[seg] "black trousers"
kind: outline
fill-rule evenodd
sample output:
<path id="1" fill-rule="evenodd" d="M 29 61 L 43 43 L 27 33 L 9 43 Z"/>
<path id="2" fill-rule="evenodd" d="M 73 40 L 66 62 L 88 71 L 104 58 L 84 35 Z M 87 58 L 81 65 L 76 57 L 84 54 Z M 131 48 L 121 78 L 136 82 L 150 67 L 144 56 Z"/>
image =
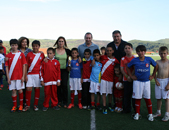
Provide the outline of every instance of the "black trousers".
<path id="1" fill-rule="evenodd" d="M 67 105 L 68 101 L 68 76 L 69 72 L 65 69 L 61 69 L 61 85 L 57 87 L 58 102 L 61 103 L 63 102 L 64 105 Z"/>
<path id="2" fill-rule="evenodd" d="M 3 73 L 1 69 L 0 72 L 0 81 L 2 79 Z"/>
<path id="3" fill-rule="evenodd" d="M 90 82 L 83 82 L 82 87 L 82 104 L 83 106 L 87 106 L 91 104 L 91 96 L 89 92 L 90 84 Z"/>
<path id="4" fill-rule="evenodd" d="M 127 113 L 131 112 L 133 106 L 134 112 L 135 110 L 135 101 L 132 97 L 133 91 L 133 82 L 124 81 L 124 91 L 123 106 L 123 110 L 126 114 Z M 132 107 L 131 108 L 131 104 L 132 102 Z"/>

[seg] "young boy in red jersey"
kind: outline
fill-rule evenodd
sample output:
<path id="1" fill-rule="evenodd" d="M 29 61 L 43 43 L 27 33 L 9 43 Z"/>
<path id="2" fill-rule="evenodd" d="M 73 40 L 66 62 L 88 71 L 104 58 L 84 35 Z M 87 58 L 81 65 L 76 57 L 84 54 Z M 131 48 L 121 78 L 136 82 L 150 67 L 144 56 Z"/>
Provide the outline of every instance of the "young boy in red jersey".
<path id="1" fill-rule="evenodd" d="M 51 108 L 52 106 L 55 110 L 59 110 L 60 108 L 58 106 L 57 88 L 57 86 L 60 86 L 61 77 L 60 68 L 60 64 L 58 60 L 54 59 L 55 54 L 55 50 L 52 48 L 48 48 L 47 50 L 48 60 L 47 62 L 43 61 L 41 71 L 41 85 L 44 86 L 45 99 L 44 100 L 43 107 L 43 111 L 47 111 L 47 110 L 49 107 L 49 101 L 51 97 Z"/>
<path id="2" fill-rule="evenodd" d="M 24 111 L 26 111 L 30 109 L 30 103 L 31 99 L 32 87 L 34 87 L 35 94 L 34 101 L 34 111 L 38 111 L 38 103 L 40 95 L 40 87 L 43 87 L 40 84 L 40 74 L 39 76 L 40 71 L 40 67 L 44 58 L 45 57 L 43 53 L 39 52 L 40 44 L 41 43 L 37 40 L 34 40 L 32 43 L 32 45 L 33 51 L 28 53 L 26 57 L 27 62 L 28 66 L 28 73 L 26 79 L 27 83 L 26 84 L 26 105 L 23 110 Z"/>
<path id="3" fill-rule="evenodd" d="M 12 94 L 13 106 L 11 110 L 11 112 L 15 112 L 17 109 L 17 89 L 19 93 L 19 97 L 20 105 L 18 109 L 18 112 L 21 112 L 23 109 L 23 93 L 22 89 L 26 88 L 25 87 L 23 81 L 24 83 L 25 69 L 25 64 L 27 64 L 26 61 L 24 54 L 18 51 L 18 43 L 17 39 L 12 39 L 10 40 L 11 52 L 6 55 L 6 63 L 5 61 L 6 69 L 6 73 L 8 81 L 9 86 L 9 90 L 12 90 Z"/>
<path id="4" fill-rule="evenodd" d="M 81 60 L 83 61 L 82 64 L 83 64 L 82 77 L 81 81 L 82 85 L 82 101 L 83 109 L 87 109 L 87 107 L 90 107 L 91 101 L 91 97 L 89 92 L 90 84 L 90 80 L 91 68 L 92 70 L 90 55 L 91 57 L 91 50 L 89 49 L 85 49 L 84 53 L 84 57 L 86 57 Z"/>
<path id="5" fill-rule="evenodd" d="M 106 51 L 106 55 L 101 56 L 102 69 L 101 74 L 102 74 L 101 79 L 101 86 L 100 93 L 102 94 L 103 106 L 103 114 L 107 114 L 106 101 L 106 94 L 108 94 L 109 105 L 108 109 L 112 112 L 115 110 L 113 109 L 112 108 L 112 104 L 111 106 L 112 100 L 113 87 L 114 75 L 114 66 L 117 64 L 119 64 L 119 62 L 113 55 L 114 51 L 112 47 L 113 46 L 107 46 Z"/>

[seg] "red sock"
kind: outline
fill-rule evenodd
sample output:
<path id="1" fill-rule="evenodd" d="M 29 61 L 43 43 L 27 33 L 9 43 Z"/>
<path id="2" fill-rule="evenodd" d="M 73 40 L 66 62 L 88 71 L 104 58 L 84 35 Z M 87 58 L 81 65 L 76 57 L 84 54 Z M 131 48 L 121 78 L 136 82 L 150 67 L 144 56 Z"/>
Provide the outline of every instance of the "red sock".
<path id="1" fill-rule="evenodd" d="M 23 105 L 23 92 L 21 93 L 19 93 L 19 97 L 20 105 L 24 106 Z"/>
<path id="2" fill-rule="evenodd" d="M 13 104 L 13 106 L 17 107 L 17 96 L 12 96 Z"/>
<path id="3" fill-rule="evenodd" d="M 100 106 L 100 103 L 95 104 L 98 106 Z"/>
<path id="4" fill-rule="evenodd" d="M 81 93 L 78 93 L 78 104 L 81 103 Z"/>
<path id="5" fill-rule="evenodd" d="M 118 107 L 121 108 L 122 108 L 122 101 L 119 101 L 118 103 Z"/>
<path id="6" fill-rule="evenodd" d="M 152 114 L 152 106 L 151 99 L 143 99 L 145 100 L 148 111 L 149 114 Z"/>
<path id="7" fill-rule="evenodd" d="M 135 99 L 135 107 L 136 113 L 139 113 L 140 115 L 140 111 L 141 99 Z"/>
<path id="8" fill-rule="evenodd" d="M 35 89 L 35 94 L 34 105 L 38 106 L 38 103 L 40 95 L 40 89 Z"/>
<path id="9" fill-rule="evenodd" d="M 71 103 L 74 104 L 74 97 L 75 97 L 74 93 L 71 93 Z"/>
<path id="10" fill-rule="evenodd" d="M 91 102 L 91 106 L 95 106 L 95 102 Z"/>
<path id="11" fill-rule="evenodd" d="M 33 91 L 26 91 L 26 105 L 29 106 L 30 106 L 31 96 L 31 92 Z"/>

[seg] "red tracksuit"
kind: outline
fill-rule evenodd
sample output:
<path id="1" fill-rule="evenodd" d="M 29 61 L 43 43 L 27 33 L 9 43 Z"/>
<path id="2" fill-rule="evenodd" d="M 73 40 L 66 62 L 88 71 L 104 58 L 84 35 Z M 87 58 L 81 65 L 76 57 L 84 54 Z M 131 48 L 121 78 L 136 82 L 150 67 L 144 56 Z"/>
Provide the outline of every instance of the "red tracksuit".
<path id="1" fill-rule="evenodd" d="M 58 102 L 57 93 L 57 82 L 60 82 L 61 78 L 60 68 L 60 64 L 58 60 L 54 59 L 50 60 L 49 58 L 47 63 L 43 61 L 41 71 L 41 81 L 44 81 L 45 87 L 44 86 L 45 99 L 43 105 L 43 106 L 48 108 L 49 106 L 49 101 L 51 97 L 51 103 L 52 103 L 51 105 L 52 107 L 57 106 Z"/>

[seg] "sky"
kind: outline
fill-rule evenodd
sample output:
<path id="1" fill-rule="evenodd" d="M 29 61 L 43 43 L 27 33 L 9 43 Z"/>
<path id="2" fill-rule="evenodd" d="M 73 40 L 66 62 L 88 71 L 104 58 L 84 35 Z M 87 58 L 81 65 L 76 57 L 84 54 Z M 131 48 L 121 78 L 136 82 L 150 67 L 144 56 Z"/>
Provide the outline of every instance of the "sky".
<path id="1" fill-rule="evenodd" d="M 93 39 L 98 40 L 107 40 L 112 41 L 112 32 L 115 30 L 120 30 L 122 34 L 122 39 L 127 41 L 135 39 L 141 40 L 154 41 L 161 39 L 169 38 L 169 0 L 104 0 L 1 0 L 0 5 L 0 39 L 4 40 L 9 40 L 13 38 L 18 38 L 22 36 L 25 36 L 29 38 L 40 39 L 52 39 L 56 40 L 59 36 L 63 36 L 67 39 L 83 39 L 86 32 L 91 32 L 93 35 Z"/>

